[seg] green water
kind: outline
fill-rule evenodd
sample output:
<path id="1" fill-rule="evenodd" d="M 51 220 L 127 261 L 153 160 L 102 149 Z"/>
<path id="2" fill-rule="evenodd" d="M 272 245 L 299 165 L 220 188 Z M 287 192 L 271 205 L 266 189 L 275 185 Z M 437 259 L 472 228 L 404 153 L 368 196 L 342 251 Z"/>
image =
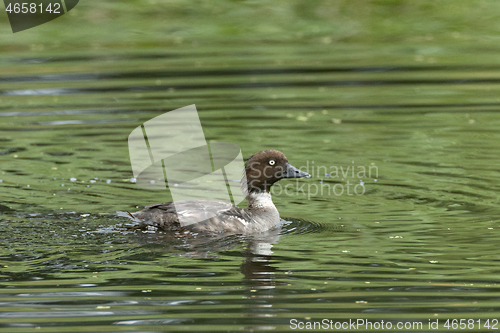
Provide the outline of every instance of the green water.
<path id="1" fill-rule="evenodd" d="M 405 331 L 499 331 L 500 309 L 499 201 L 500 77 L 500 4 L 495 1 L 221 1 L 84 1 L 66 15 L 39 27 L 12 35 L 5 14 L 0 19 L 0 332 L 156 332 L 297 331 L 290 322 L 369 320 L 397 325 L 423 323 Z M 170 200 L 168 192 L 141 189 L 133 182 L 126 137 L 140 124 L 163 113 L 196 103 L 206 140 L 238 143 L 245 157 L 264 149 L 282 150 L 294 166 L 307 168 L 312 178 L 279 183 L 294 189 L 290 195 L 276 192 L 273 199 L 286 223 L 282 230 L 259 237 L 229 237 L 190 239 L 131 231 L 112 212 Z M 469 326 L 462 329 L 451 327 L 452 319 L 465 319 Z M 429 329 L 429 321 L 439 321 L 438 329 Z"/>

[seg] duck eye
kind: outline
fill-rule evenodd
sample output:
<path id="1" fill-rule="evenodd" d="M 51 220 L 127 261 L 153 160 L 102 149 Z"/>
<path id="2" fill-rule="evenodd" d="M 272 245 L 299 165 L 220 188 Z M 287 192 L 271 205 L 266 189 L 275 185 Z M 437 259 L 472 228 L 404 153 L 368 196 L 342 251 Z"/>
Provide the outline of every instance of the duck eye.
<path id="1" fill-rule="evenodd" d="M 270 160 L 269 163 L 269 165 L 273 166 L 274 164 L 275 166 L 275 161 L 274 160 Z"/>

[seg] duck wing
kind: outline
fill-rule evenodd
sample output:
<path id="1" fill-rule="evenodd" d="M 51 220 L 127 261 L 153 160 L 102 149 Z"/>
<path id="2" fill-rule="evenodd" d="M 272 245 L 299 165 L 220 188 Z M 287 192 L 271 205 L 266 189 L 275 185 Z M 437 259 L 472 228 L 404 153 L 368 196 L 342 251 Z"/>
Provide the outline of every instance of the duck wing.
<path id="1" fill-rule="evenodd" d="M 214 201 L 187 201 L 181 201 L 171 202 L 149 205 L 142 210 L 134 213 L 122 212 L 116 212 L 120 216 L 126 217 L 136 222 L 141 223 L 141 227 L 153 226 L 162 229 L 167 230 L 192 229 L 202 231 L 206 229 L 212 231 L 216 231 L 222 228 L 224 223 L 220 222 L 239 221 L 244 221 L 248 216 L 243 209 L 229 203 Z"/>

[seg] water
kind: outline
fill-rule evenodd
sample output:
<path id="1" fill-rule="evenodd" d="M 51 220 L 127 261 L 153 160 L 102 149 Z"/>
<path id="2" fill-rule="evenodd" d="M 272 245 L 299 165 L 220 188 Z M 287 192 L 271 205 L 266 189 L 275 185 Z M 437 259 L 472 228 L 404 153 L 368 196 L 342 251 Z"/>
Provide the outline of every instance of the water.
<path id="1" fill-rule="evenodd" d="M 309 322 L 333 321 L 333 325 L 359 319 L 374 323 L 391 322 L 393 332 L 406 323 L 408 331 L 453 331 L 452 319 L 466 319 L 468 331 L 498 331 L 500 314 L 499 257 L 497 246 L 500 235 L 498 197 L 500 178 L 498 163 L 500 134 L 498 46 L 487 27 L 495 25 L 498 20 L 484 2 L 475 9 L 457 5 L 452 20 L 427 1 L 427 6 L 370 4 L 365 11 L 353 13 L 347 4 L 340 5 L 339 30 L 329 30 L 332 22 L 318 5 L 279 5 L 290 11 L 268 13 L 281 24 L 264 19 L 269 7 L 257 5 L 254 12 L 239 12 L 243 7 L 222 0 L 220 7 L 209 4 L 184 12 L 177 6 L 167 22 L 151 20 L 152 7 L 137 12 L 137 4 L 78 4 L 71 18 L 63 18 L 15 38 L 6 33 L 0 60 L 0 332 L 150 332 L 297 331 Z M 286 223 L 280 230 L 253 237 L 176 237 L 130 230 L 126 221 L 113 215 L 114 210 L 134 211 L 141 206 L 171 199 L 168 193 L 142 189 L 133 184 L 126 138 L 135 127 L 159 114 L 196 103 L 207 140 L 237 143 L 246 157 L 262 149 L 281 149 L 295 167 L 305 167 L 314 177 L 297 181 L 282 180 L 273 199 Z M 98 15 L 78 42 L 67 24 L 89 24 Z M 220 24 L 202 15 L 204 10 L 228 12 Z M 455 20 L 463 25 L 436 28 L 436 24 Z M 132 19 L 136 30 L 117 29 Z M 112 26 L 113 11 L 120 14 Z M 362 324 L 357 331 L 370 330 Z"/>

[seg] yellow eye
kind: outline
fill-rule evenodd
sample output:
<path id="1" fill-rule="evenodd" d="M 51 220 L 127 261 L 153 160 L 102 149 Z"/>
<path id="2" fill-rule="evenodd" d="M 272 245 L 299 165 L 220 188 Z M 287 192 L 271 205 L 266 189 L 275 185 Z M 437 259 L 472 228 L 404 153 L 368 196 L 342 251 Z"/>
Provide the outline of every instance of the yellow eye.
<path id="1" fill-rule="evenodd" d="M 270 160 L 269 163 L 269 165 L 273 166 L 274 164 L 275 166 L 275 161 L 274 160 Z"/>

